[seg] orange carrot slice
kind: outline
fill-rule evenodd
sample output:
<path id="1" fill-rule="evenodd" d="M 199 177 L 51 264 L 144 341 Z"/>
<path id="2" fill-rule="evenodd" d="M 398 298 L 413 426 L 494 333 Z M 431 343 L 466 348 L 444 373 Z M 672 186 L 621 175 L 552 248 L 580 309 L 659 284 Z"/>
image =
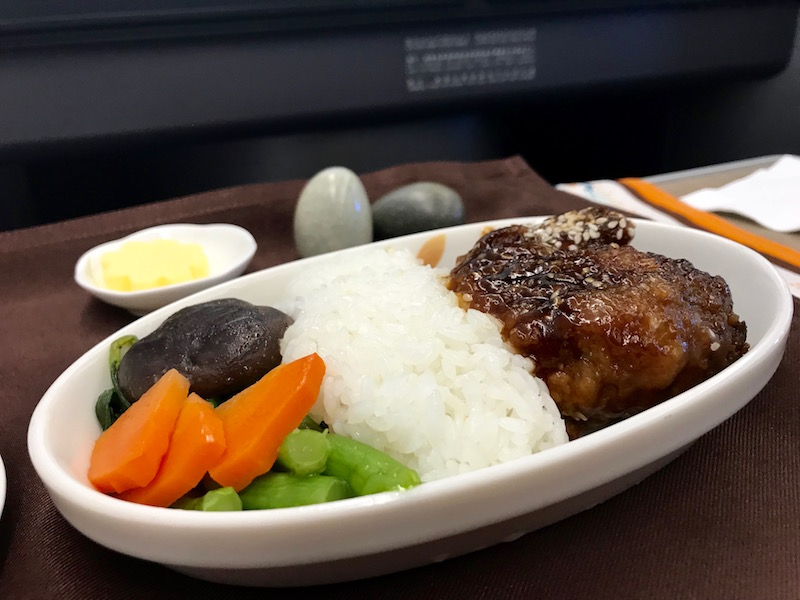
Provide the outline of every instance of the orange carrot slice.
<path id="1" fill-rule="evenodd" d="M 135 488 L 122 493 L 118 496 L 125 500 L 147 505 L 168 507 L 195 487 L 203 479 L 209 468 L 219 460 L 225 449 L 225 441 L 222 423 L 211 404 L 192 392 L 186 400 L 177 420 L 166 455 L 154 479 L 145 487 Z"/>
<path id="2" fill-rule="evenodd" d="M 153 480 L 169 445 L 169 441 L 178 416 L 187 397 L 190 385 L 189 381 L 175 369 L 171 369 L 123 413 L 115 423 L 101 434 L 95 443 L 91 457 L 88 478 L 97 489 L 103 492 L 122 492 L 132 488 L 145 486 Z"/>
<path id="3" fill-rule="evenodd" d="M 210 477 L 223 487 L 231 486 L 237 491 L 243 489 L 256 477 L 266 472 L 273 466 L 283 439 L 292 431 L 297 428 L 316 400 L 325 371 L 325 364 L 321 357 L 315 353 L 273 369 L 254 384 L 220 405 L 216 410 L 223 423 L 226 441 L 226 450 L 218 464 L 209 470 Z"/>

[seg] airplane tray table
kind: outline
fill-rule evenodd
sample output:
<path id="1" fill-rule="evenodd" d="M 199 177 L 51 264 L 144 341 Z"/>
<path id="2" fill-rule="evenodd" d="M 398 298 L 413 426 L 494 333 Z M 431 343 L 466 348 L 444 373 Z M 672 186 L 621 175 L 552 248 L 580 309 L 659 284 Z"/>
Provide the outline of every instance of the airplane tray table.
<path id="1" fill-rule="evenodd" d="M 0 520 L 0 598 L 18 599 L 259 598 L 278 592 L 284 598 L 300 597 L 401 599 L 524 598 L 797 598 L 800 593 L 800 416 L 797 406 L 797 366 L 800 361 L 800 312 L 795 298 L 792 327 L 784 359 L 771 381 L 745 408 L 700 439 L 668 465 L 634 487 L 593 508 L 512 541 L 414 570 L 340 584 L 275 591 L 210 584 L 106 549 L 79 534 L 58 513 L 34 471 L 27 452 L 26 437 L 31 412 L 53 380 L 88 349 L 134 319 L 131 314 L 90 297 L 72 281 L 73 266 L 80 255 L 94 245 L 149 226 L 173 222 L 228 222 L 248 228 L 259 244 L 250 272 L 296 258 L 291 236 L 291 217 L 303 180 L 237 187 L 29 229 L 0 233 L 0 272 L 4 284 L 0 302 L 5 343 L 0 354 L 1 387 L 0 452 L 7 474 L 7 497 Z M 437 181 L 455 188 L 465 199 L 467 222 L 559 212 L 590 205 L 586 200 L 555 190 L 517 156 L 502 160 L 476 163 L 425 163 L 404 165 L 361 176 L 371 199 L 412 181 Z"/>

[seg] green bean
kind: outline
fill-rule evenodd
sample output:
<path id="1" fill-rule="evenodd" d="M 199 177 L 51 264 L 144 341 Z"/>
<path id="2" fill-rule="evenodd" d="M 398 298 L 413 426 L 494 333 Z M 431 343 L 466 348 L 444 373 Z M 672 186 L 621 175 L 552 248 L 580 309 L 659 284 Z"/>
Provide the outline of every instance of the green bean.
<path id="1" fill-rule="evenodd" d="M 277 461 L 278 465 L 289 472 L 302 476 L 306 475 L 319 474 L 324 470 L 331 446 L 327 439 L 327 434 L 310 429 L 297 429 L 289 434 L 283 441 L 279 450 Z"/>
<path id="2" fill-rule="evenodd" d="M 352 491 L 346 482 L 340 478 L 321 475 L 299 476 L 289 473 L 270 472 L 258 477 L 239 493 L 245 510 L 271 509 L 317 504 L 347 498 L 353 495 Z"/>
<path id="3" fill-rule="evenodd" d="M 173 505 L 173 508 L 177 508 L 187 510 L 195 510 L 211 512 L 230 511 L 241 511 L 243 505 L 239 496 L 232 487 L 224 487 L 209 491 L 201 497 L 185 497 Z"/>
<path id="4" fill-rule="evenodd" d="M 417 472 L 407 467 L 388 455 L 362 442 L 331 433 L 327 436 L 331 449 L 323 474 L 337 477 L 346 480 L 357 496 L 395 490 L 406 489 L 419 485 L 420 479 Z"/>

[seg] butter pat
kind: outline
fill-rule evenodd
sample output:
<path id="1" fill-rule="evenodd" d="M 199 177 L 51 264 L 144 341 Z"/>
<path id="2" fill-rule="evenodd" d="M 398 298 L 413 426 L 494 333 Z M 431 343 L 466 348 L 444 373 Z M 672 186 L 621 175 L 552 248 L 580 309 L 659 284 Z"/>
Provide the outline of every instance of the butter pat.
<path id="1" fill-rule="evenodd" d="M 104 286 L 110 290 L 123 291 L 138 291 L 171 285 L 209 276 L 210 271 L 207 257 L 201 245 L 196 243 L 182 243 L 175 240 L 159 239 L 150 241 L 130 241 L 123 244 L 118 250 L 106 253 L 102 256 L 101 261 Z"/>

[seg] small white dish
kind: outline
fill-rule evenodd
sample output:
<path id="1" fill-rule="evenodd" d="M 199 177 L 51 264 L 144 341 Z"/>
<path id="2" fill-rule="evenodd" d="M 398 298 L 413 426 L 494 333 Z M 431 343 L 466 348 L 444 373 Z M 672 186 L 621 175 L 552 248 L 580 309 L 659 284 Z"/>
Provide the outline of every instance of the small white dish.
<path id="1" fill-rule="evenodd" d="M 785 282 L 762 256 L 729 240 L 693 229 L 637 220 L 635 247 L 693 261 L 697 267 L 725 277 L 732 291 L 735 311 L 747 322 L 750 350 L 738 361 L 710 379 L 657 406 L 590 435 L 528 457 L 425 484 L 405 492 L 392 492 L 306 507 L 232 513 L 206 513 L 157 508 L 128 503 L 93 490 L 87 478 L 90 453 L 100 430 L 92 409 L 98 394 L 109 387 L 108 344 L 119 335 L 145 336 L 181 307 L 218 298 L 236 297 L 258 304 L 276 304 L 281 298 L 286 281 L 315 261 L 344 260 L 359 247 L 288 263 L 248 275 L 191 296 L 141 318 L 99 343 L 68 368 L 49 388 L 34 411 L 27 436 L 31 461 L 61 514 L 80 532 L 102 545 L 131 556 L 156 562 L 197 578 L 240 585 L 299 586 L 343 581 L 374 576 L 432 563 L 518 537 L 589 508 L 625 490 L 664 466 L 701 436 L 740 410 L 766 385 L 783 357 L 794 306 Z M 521 218 L 460 226 L 437 232 L 427 232 L 375 243 L 381 246 L 407 247 L 414 253 L 435 236 L 446 235 L 441 267 L 449 267 L 474 244 L 485 228 L 538 220 Z"/>
<path id="2" fill-rule="evenodd" d="M 75 266 L 74 277 L 77 284 L 94 296 L 107 303 L 124 308 L 137 315 L 142 315 L 179 299 L 233 278 L 243 273 L 254 256 L 257 246 L 255 239 L 246 229 L 232 224 L 168 224 L 142 230 L 120 239 L 104 243 L 89 250 L 80 257 Z M 111 290 L 103 286 L 101 258 L 105 253 L 116 250 L 124 243 L 132 240 L 147 241 L 157 239 L 170 239 L 185 243 L 197 243 L 201 245 L 208 259 L 210 273 L 207 277 L 152 289 L 128 292 Z"/>

